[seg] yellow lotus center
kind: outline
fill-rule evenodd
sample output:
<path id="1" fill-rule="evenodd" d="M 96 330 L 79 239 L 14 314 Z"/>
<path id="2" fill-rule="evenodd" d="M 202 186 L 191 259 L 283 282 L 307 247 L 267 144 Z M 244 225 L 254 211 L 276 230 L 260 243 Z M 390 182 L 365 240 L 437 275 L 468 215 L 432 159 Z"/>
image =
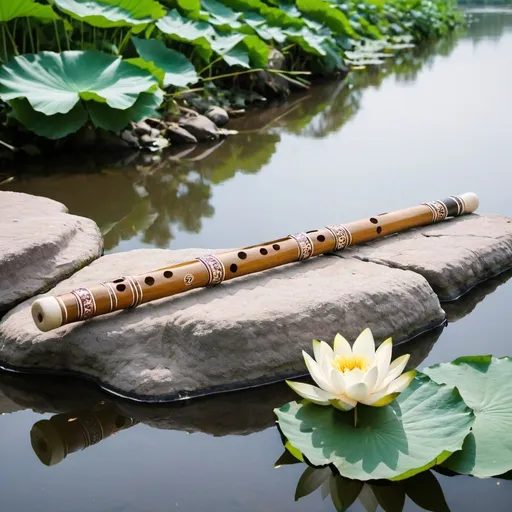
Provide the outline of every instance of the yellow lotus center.
<path id="1" fill-rule="evenodd" d="M 345 355 L 343 356 L 336 356 L 332 363 L 333 367 L 340 372 L 343 373 L 357 369 L 364 371 L 368 370 L 371 366 L 371 362 L 365 357 L 360 355 Z"/>

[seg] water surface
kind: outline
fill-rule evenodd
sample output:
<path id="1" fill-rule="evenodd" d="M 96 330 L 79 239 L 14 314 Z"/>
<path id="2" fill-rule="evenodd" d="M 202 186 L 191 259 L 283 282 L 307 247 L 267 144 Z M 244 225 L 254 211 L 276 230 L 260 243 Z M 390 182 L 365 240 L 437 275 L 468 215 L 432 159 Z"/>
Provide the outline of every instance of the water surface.
<path id="1" fill-rule="evenodd" d="M 0 188 L 48 196 L 66 204 L 71 212 L 95 219 L 104 234 L 108 253 L 144 247 L 208 247 L 213 249 L 251 244 L 332 223 L 348 221 L 465 191 L 474 191 L 481 197 L 481 211 L 511 215 L 512 107 L 512 14 L 496 12 L 475 14 L 476 21 L 462 37 L 446 39 L 402 57 L 386 70 L 360 74 L 352 87 L 333 82 L 233 123 L 242 132 L 219 145 L 174 150 L 158 164 L 130 154 L 116 161 L 107 156 L 67 157 L 51 163 L 37 162 L 19 173 L 7 168 L 0 170 L 1 179 L 15 177 Z M 273 424 L 272 409 L 293 398 L 283 385 L 194 401 L 186 406 L 149 407 L 110 399 L 91 386 L 78 382 L 0 374 L 0 387 L 1 437 L 0 502 L 3 511 L 206 511 L 334 511 L 330 498 L 323 500 L 318 492 L 294 503 L 295 486 L 304 468 L 300 465 L 273 467 L 283 450 L 279 435 Z M 450 323 L 442 332 L 430 333 L 407 346 L 420 367 L 467 354 L 492 353 L 497 356 L 511 354 L 508 320 L 512 289 L 508 273 L 483 285 L 455 304 L 445 305 Z M 93 427 L 95 418 L 103 418 L 104 428 L 125 428 L 96 445 L 69 455 L 51 468 L 41 464 L 30 443 L 30 431 L 35 422 L 59 413 Z M 512 494 L 510 482 L 497 479 L 483 480 L 437 475 L 452 511 L 509 511 Z M 51 444 L 34 443 L 39 455 L 58 457 L 59 436 Z M 421 510 L 409 500 L 405 510 Z M 350 510 L 364 510 L 358 501 Z M 67 441 L 81 442 L 75 433 Z"/>

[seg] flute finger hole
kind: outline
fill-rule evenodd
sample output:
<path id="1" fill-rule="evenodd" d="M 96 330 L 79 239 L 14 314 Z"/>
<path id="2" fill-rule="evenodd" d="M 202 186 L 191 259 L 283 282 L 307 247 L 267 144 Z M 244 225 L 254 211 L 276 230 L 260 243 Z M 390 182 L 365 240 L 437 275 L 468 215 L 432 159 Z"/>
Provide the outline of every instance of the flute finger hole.
<path id="1" fill-rule="evenodd" d="M 377 230 L 377 234 L 380 234 L 382 231 L 382 227 L 378 226 L 376 232 Z"/>
<path id="2" fill-rule="evenodd" d="M 121 278 L 114 280 L 113 283 L 120 283 L 124 281 L 124 278 Z"/>
<path id="3" fill-rule="evenodd" d="M 247 258 L 247 253 L 246 253 L 242 251 L 238 253 L 238 257 L 243 260 Z"/>
<path id="4" fill-rule="evenodd" d="M 280 246 L 279 244 L 275 244 L 272 246 L 275 251 L 279 251 L 280 250 Z"/>
<path id="5" fill-rule="evenodd" d="M 318 234 L 317 239 L 320 242 L 324 242 L 325 240 L 325 236 L 323 235 L 319 235 Z"/>
<path id="6" fill-rule="evenodd" d="M 146 285 L 151 286 L 155 283 L 155 279 L 153 277 L 149 276 L 147 276 L 144 281 Z"/>
<path id="7" fill-rule="evenodd" d="M 267 249 L 263 248 L 262 249 L 261 247 L 260 252 L 263 255 L 267 255 L 268 253 Z"/>
<path id="8" fill-rule="evenodd" d="M 233 273 L 236 273 L 238 269 L 238 266 L 236 264 L 232 264 L 230 267 L 230 271 Z"/>
<path id="9" fill-rule="evenodd" d="M 168 279 L 172 277 L 173 275 L 172 271 L 166 271 L 163 273 L 164 277 Z"/>
<path id="10" fill-rule="evenodd" d="M 377 219 L 373 217 L 369 219 L 371 223 L 376 224 L 378 223 L 378 219 Z"/>
<path id="11" fill-rule="evenodd" d="M 126 287 L 124 284 L 118 284 L 116 287 L 116 289 L 120 292 L 121 292 L 125 291 Z"/>

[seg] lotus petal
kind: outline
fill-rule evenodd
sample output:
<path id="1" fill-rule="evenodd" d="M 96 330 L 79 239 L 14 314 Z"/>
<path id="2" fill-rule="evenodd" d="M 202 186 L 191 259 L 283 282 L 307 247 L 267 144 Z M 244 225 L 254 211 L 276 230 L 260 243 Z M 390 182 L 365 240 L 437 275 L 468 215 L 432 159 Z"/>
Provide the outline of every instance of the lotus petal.
<path id="1" fill-rule="evenodd" d="M 377 381 L 375 385 L 375 389 L 378 389 L 384 381 L 389 372 L 391 359 L 392 355 L 392 339 L 388 338 L 378 347 L 375 353 L 375 363 L 378 369 L 378 377 Z"/>
<path id="2" fill-rule="evenodd" d="M 375 354 L 375 344 L 373 336 L 371 330 L 367 327 L 358 337 L 354 343 L 352 349 L 353 355 L 359 355 L 363 356 L 371 361 L 373 361 Z"/>
<path id="3" fill-rule="evenodd" d="M 333 395 L 315 386 L 306 383 L 298 382 L 293 382 L 286 379 L 286 382 L 290 388 L 303 398 L 304 398 L 315 404 L 320 405 L 329 405 L 329 400 L 332 399 Z"/>
<path id="4" fill-rule="evenodd" d="M 407 388 L 417 374 L 416 370 L 412 370 L 401 375 L 389 384 L 388 389 L 388 393 L 400 393 Z"/>
<path id="5" fill-rule="evenodd" d="M 330 377 L 329 374 L 324 374 L 320 365 L 309 355 L 304 351 L 302 352 L 304 359 L 305 363 L 310 374 L 312 378 L 320 388 L 325 389 L 323 390 L 333 391 L 330 381 Z"/>
<path id="6" fill-rule="evenodd" d="M 342 411 L 348 411 L 352 409 L 357 405 L 356 401 L 351 399 L 348 397 L 344 397 L 343 399 L 339 398 L 334 399 L 330 399 L 329 402 L 332 405 L 337 409 L 341 410 Z"/>
<path id="7" fill-rule="evenodd" d="M 390 366 L 388 373 L 385 377 L 383 383 L 382 381 L 382 386 L 386 386 L 399 376 L 402 372 L 406 366 L 409 360 L 410 356 L 409 354 L 404 354 L 406 355 L 401 356 L 393 361 Z"/>
<path id="8" fill-rule="evenodd" d="M 336 356 L 352 355 L 352 349 L 349 342 L 342 336 L 338 332 L 334 339 L 334 352 Z"/>
<path id="9" fill-rule="evenodd" d="M 364 383 L 367 387 L 369 393 L 372 393 L 375 388 L 379 374 L 379 370 L 378 370 L 377 366 L 373 366 L 366 374 L 364 378 Z"/>
<path id="10" fill-rule="evenodd" d="M 368 387 L 362 382 L 361 382 L 348 387 L 347 386 L 346 395 L 350 398 L 357 401 L 361 401 L 368 396 Z"/>

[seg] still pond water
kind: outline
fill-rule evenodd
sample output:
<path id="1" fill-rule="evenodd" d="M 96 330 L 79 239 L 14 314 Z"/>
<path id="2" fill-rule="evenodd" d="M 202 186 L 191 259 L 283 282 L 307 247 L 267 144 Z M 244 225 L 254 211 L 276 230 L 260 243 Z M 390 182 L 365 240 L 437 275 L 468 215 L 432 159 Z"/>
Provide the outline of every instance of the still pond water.
<path id="1" fill-rule="evenodd" d="M 447 39 L 399 60 L 388 71 L 363 74 L 352 88 L 329 84 L 235 123 L 241 133 L 218 146 L 196 148 L 184 156 L 177 153 L 159 164 L 85 160 L 35 165 L 0 188 L 49 196 L 66 204 L 72 213 L 95 219 L 105 235 L 107 253 L 146 247 L 234 247 L 336 222 L 358 219 L 376 211 L 387 211 L 466 191 L 474 191 L 481 197 L 481 211 L 512 215 L 512 172 L 512 13 L 494 11 L 475 14 L 476 23 L 460 38 Z M 283 450 L 271 410 L 294 397 L 283 384 L 198 400 L 186 405 L 152 407 L 112 400 L 92 386 L 80 382 L 0 374 L 0 440 L 0 511 L 84 512 L 221 511 L 333 511 L 334 505 L 318 491 L 295 503 L 295 488 L 304 468 L 301 464 L 273 467 Z M 512 354 L 508 317 L 512 291 L 508 273 L 481 286 L 455 304 L 445 305 L 450 323 L 442 332 L 430 333 L 409 345 L 421 367 L 465 354 L 492 353 L 497 356 Z M 496 479 L 483 480 L 435 474 L 453 511 L 509 511 L 512 503 L 512 482 Z M 34 423 L 62 413 L 55 433 L 44 440 L 33 430 L 34 449 L 29 438 Z M 80 452 L 85 442 L 77 424 L 90 425 L 90 434 L 100 422 L 105 440 Z M 372 494 L 366 491 L 349 510 L 376 510 Z M 431 500 L 435 490 L 424 487 L 420 501 Z M 408 499 L 404 510 L 422 510 Z M 41 463 L 36 453 L 55 464 L 49 467 Z M 0 182 L 11 175 L 8 169 L 1 169 Z M 69 453 L 63 460 L 63 439 Z"/>

